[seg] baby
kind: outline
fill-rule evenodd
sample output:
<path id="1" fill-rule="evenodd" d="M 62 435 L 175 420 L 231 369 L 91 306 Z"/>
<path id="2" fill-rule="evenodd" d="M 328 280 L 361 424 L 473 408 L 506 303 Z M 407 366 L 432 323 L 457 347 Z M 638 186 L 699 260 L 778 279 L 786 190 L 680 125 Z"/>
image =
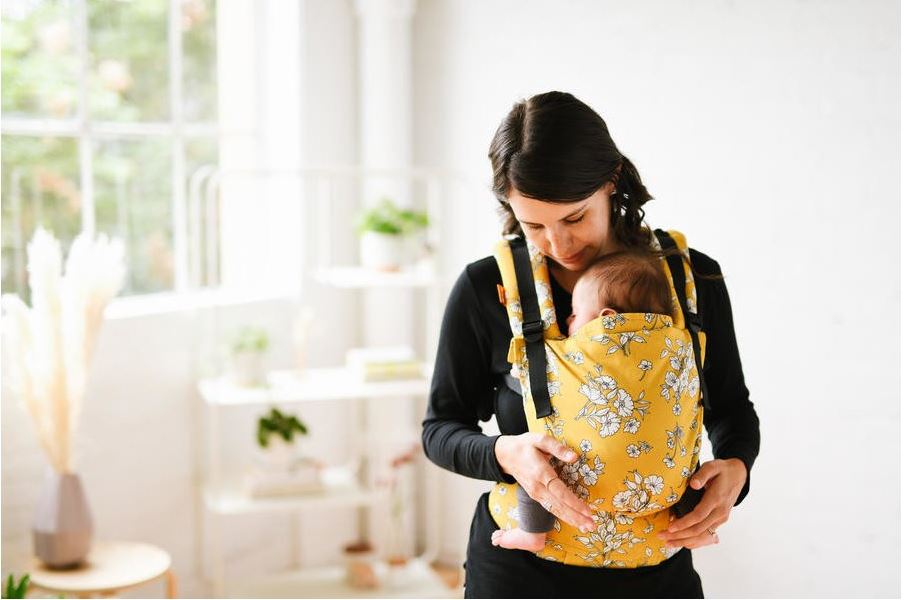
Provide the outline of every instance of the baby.
<path id="1" fill-rule="evenodd" d="M 672 314 L 672 293 L 670 285 L 658 261 L 650 256 L 633 252 L 617 252 L 602 257 L 590 265 L 575 284 L 572 294 L 572 313 L 567 320 L 569 337 L 573 335 L 585 324 L 597 318 L 618 313 L 645 313 Z M 519 520 L 519 528 L 507 530 L 496 530 L 492 535 L 492 545 L 510 549 L 520 549 L 537 552 L 544 548 L 546 532 L 552 529 L 555 517 L 534 500 L 519 485 L 517 489 Z"/>

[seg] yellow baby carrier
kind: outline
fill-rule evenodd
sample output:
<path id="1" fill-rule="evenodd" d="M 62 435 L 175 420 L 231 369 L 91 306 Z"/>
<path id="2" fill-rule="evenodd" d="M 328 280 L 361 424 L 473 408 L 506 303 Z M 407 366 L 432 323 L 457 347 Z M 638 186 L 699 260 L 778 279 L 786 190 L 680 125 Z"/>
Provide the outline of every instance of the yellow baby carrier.
<path id="1" fill-rule="evenodd" d="M 625 569 L 660 563 L 681 549 L 667 548 L 655 534 L 666 529 L 674 517 L 670 508 L 680 500 L 697 465 L 702 439 L 703 409 L 710 409 L 701 373 L 705 341 L 697 312 L 694 282 L 689 266 L 677 255 L 668 256 L 661 262 L 673 291 L 673 315 L 621 313 L 594 319 L 566 338 L 557 326 L 547 265 L 540 251 L 520 237 L 501 240 L 494 251 L 506 293 L 502 294 L 513 333 L 508 355 L 522 395 L 529 431 L 549 434 L 575 451 L 579 458 L 572 465 L 551 459 L 560 477 L 575 494 L 594 508 L 597 529 L 586 533 L 557 518 L 538 557 L 567 564 Z M 490 493 L 489 509 L 499 528 L 507 529 L 519 526 L 516 484 L 497 483 Z M 656 230 L 652 246 L 689 255 L 685 239 L 681 233 Z"/>

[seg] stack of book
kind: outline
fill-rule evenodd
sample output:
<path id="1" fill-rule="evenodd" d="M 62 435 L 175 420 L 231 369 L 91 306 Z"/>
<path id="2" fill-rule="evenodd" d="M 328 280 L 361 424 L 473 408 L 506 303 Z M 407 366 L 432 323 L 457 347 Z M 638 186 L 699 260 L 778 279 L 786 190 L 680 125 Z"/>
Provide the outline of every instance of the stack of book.
<path id="1" fill-rule="evenodd" d="M 415 379 L 424 377 L 423 363 L 415 359 L 414 350 L 409 346 L 389 346 L 387 347 L 353 348 L 347 352 L 347 367 L 357 375 L 363 381 L 378 381 L 402 379 Z"/>
<path id="2" fill-rule="evenodd" d="M 251 466 L 246 473 L 245 480 L 245 491 L 251 498 L 258 498 L 280 496 L 288 496 L 318 492 L 323 490 L 324 486 L 320 475 L 322 466 L 319 461 L 309 458 L 298 458 L 289 469 L 277 469 L 263 462 Z"/>

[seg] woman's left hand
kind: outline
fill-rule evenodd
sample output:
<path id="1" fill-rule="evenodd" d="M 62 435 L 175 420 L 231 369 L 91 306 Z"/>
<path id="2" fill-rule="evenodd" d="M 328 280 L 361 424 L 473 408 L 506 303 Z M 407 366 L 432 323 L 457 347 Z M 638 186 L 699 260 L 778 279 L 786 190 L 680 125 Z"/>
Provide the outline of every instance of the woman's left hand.
<path id="1" fill-rule="evenodd" d="M 730 513 L 747 479 L 747 469 L 741 459 L 731 458 L 729 459 L 717 459 L 705 462 L 692 477 L 690 484 L 693 489 L 705 488 L 705 492 L 694 510 L 671 523 L 667 531 L 657 535 L 670 547 L 684 547 L 692 549 L 720 542 L 717 534 L 711 534 L 708 528 L 715 532 L 719 526 L 728 521 Z"/>

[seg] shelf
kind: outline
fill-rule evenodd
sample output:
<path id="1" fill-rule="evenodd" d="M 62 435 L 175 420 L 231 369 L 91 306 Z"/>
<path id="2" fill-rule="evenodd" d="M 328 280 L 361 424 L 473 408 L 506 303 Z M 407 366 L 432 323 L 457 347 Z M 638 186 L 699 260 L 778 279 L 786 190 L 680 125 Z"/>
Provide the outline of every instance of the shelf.
<path id="1" fill-rule="evenodd" d="M 403 567 L 392 567 L 380 562 L 376 567 L 377 575 L 385 583 L 373 590 L 354 588 L 345 582 L 345 568 L 340 566 L 332 567 L 312 568 L 278 574 L 253 582 L 244 582 L 226 586 L 228 596 L 236 598 L 250 597 L 267 598 L 300 598 L 304 597 L 333 598 L 462 598 L 462 589 L 450 589 L 438 574 L 422 560 L 412 559 Z"/>
<path id="2" fill-rule="evenodd" d="M 385 398 L 419 396 L 425 395 L 429 392 L 431 370 L 426 366 L 422 378 L 364 382 L 356 371 L 343 367 L 329 368 L 310 368 L 302 372 L 291 370 L 271 372 L 268 376 L 268 386 L 253 388 L 237 386 L 227 377 L 203 380 L 199 384 L 199 392 L 206 403 L 213 405 L 229 405 L 284 404 L 302 402 L 344 400 L 359 398 Z"/>
<path id="3" fill-rule="evenodd" d="M 428 268 L 418 267 L 409 268 L 394 272 L 386 272 L 363 267 L 348 266 L 318 269 L 314 273 L 315 279 L 321 283 L 341 288 L 419 288 L 431 286 L 437 281 L 436 274 Z"/>
<path id="4" fill-rule="evenodd" d="M 367 489 L 355 481 L 352 475 L 346 468 L 325 469 L 322 478 L 325 489 L 303 494 L 257 498 L 250 497 L 243 491 L 240 484 L 234 483 L 228 484 L 219 490 L 211 486 L 206 486 L 204 492 L 205 507 L 212 512 L 223 515 L 292 511 L 300 509 L 348 507 L 373 505 L 388 501 L 390 491 L 383 489 Z"/>

